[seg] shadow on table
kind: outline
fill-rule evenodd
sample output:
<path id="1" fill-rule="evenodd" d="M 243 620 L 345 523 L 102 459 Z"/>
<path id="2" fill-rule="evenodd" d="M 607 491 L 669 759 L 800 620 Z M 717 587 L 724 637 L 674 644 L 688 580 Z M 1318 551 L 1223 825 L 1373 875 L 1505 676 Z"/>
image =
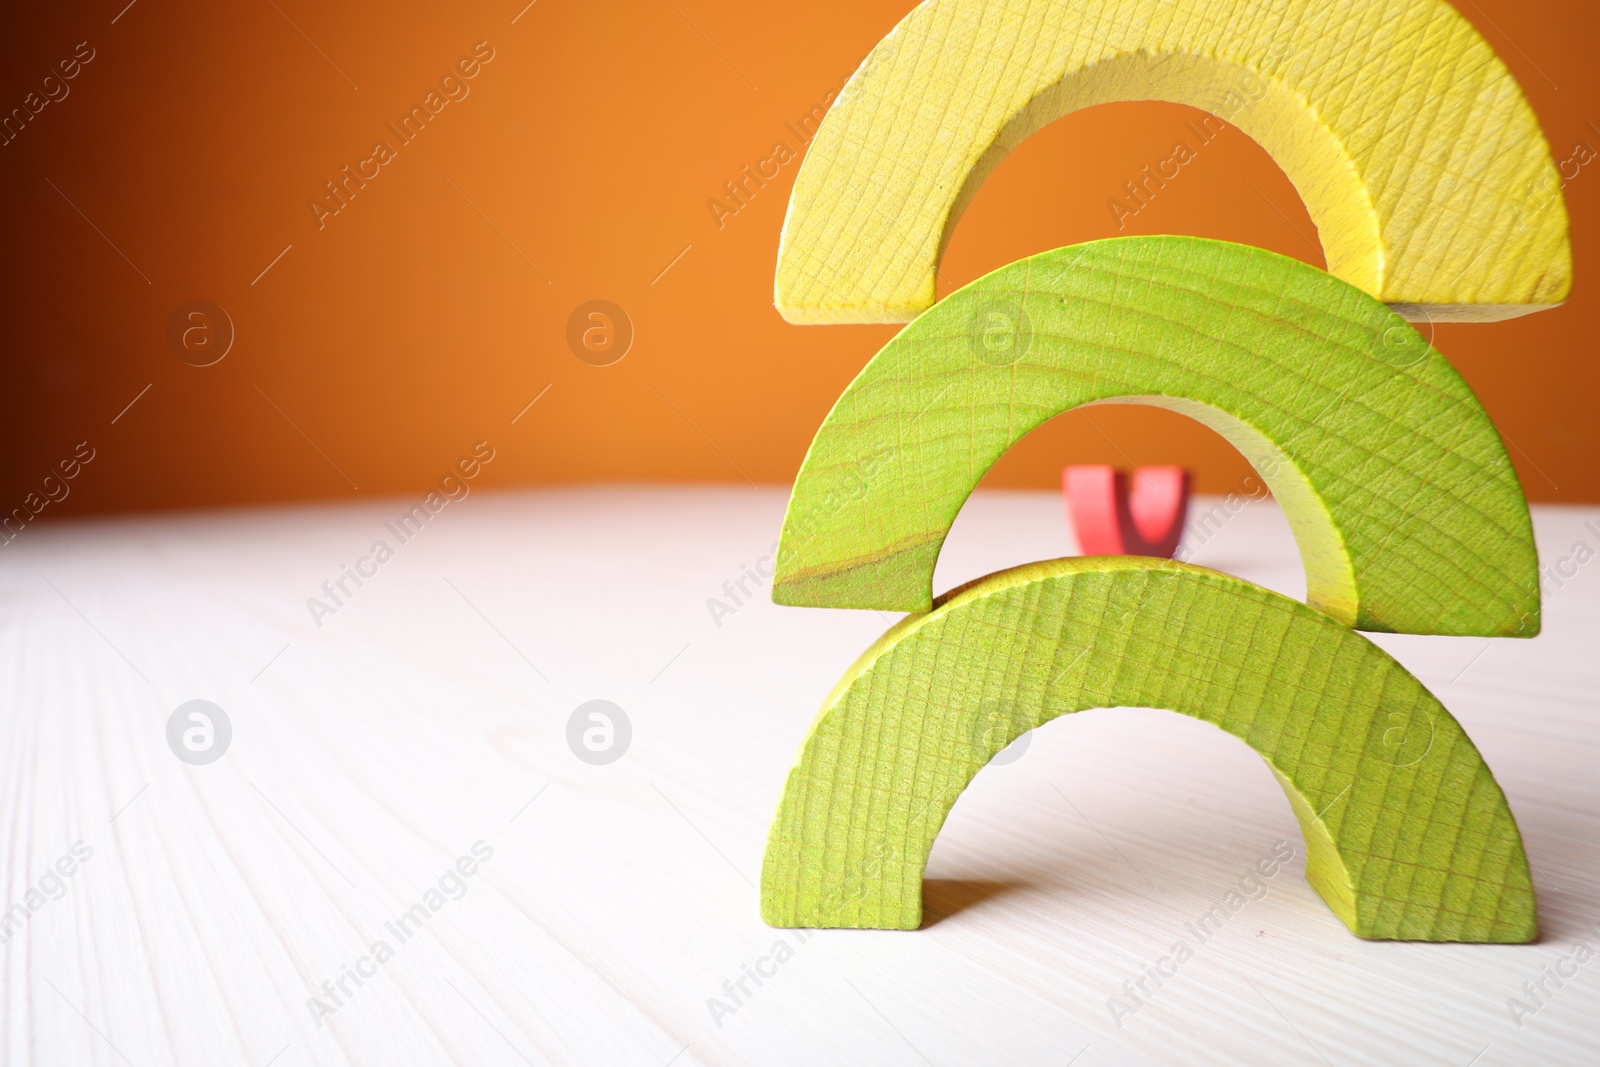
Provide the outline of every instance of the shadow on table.
<path id="1" fill-rule="evenodd" d="M 1023 883 L 927 878 L 923 884 L 923 904 L 924 918 L 921 929 L 928 929 L 943 920 L 975 905 L 983 903 L 1009 891 L 1026 888 Z"/>

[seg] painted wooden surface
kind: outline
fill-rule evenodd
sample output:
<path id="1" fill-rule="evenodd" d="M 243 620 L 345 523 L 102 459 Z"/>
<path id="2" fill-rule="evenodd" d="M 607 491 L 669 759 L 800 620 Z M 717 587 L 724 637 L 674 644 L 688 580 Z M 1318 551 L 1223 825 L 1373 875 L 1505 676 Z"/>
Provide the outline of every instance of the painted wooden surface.
<path id="1" fill-rule="evenodd" d="M 1242 740 L 1265 759 L 1284 788 L 1305 837 L 1306 877 L 1350 930 L 1361 937 L 1429 941 L 1526 942 L 1537 936 L 1536 910 L 1523 846 L 1500 787 L 1469 738 L 1432 693 L 1372 642 L 1310 607 L 1232 576 L 1174 561 L 1132 556 L 1085 556 L 1028 564 L 983 577 L 896 624 L 856 661 L 829 694 L 788 778 L 762 866 L 762 914 L 773 926 L 916 930 L 923 921 L 922 883 L 928 855 L 950 809 L 978 771 L 1024 733 L 1064 715 L 1095 708 L 1160 707 L 1205 721 Z"/>
<path id="2" fill-rule="evenodd" d="M 962 795 L 932 852 L 922 932 L 820 931 L 806 939 L 762 924 L 755 883 L 782 780 L 827 689 L 893 619 L 874 612 L 795 611 L 771 604 L 754 573 L 768 571 L 787 493 L 733 489 L 483 493 L 452 503 L 317 629 L 304 603 L 414 501 L 72 524 L 43 521 L 0 553 L 0 883 L 9 906 L 82 842 L 93 854 L 47 884 L 46 903 L 0 946 L 0 1060 L 15 1067 L 597 1064 L 1074 1064 L 1448 1064 L 1499 1067 L 1600 1062 L 1600 962 L 1573 963 L 1573 948 L 1600 914 L 1600 716 L 1600 563 L 1600 508 L 1534 508 L 1548 578 L 1544 633 L 1532 641 L 1374 635 L 1460 719 L 1507 792 L 1531 859 L 1544 939 L 1525 947 L 1367 942 L 1354 939 L 1305 881 L 1298 825 L 1273 775 L 1245 745 L 1205 724 L 1163 711 L 1085 711 L 1034 731 L 1020 757 L 986 768 Z M 939 590 L 1019 562 L 1072 552 L 1057 492 L 977 494 L 955 525 L 936 575 Z M 1299 597 L 1305 581 L 1288 526 L 1271 502 L 1196 498 L 1186 543 L 1195 560 Z M 494 855 L 319 1028 L 306 1006 L 481 841 Z M 180 763 L 163 738 L 172 710 L 195 697 L 215 701 L 233 720 L 232 748 L 209 767 Z M 582 702 L 611 699 L 632 718 L 632 746 L 609 766 L 588 765 L 567 747 L 567 721 Z M 1283 847 L 1293 856 L 1159 988 L 1148 978 L 1192 925 Z"/>
<path id="3" fill-rule="evenodd" d="M 906 322 L 934 303 L 937 262 L 951 230 L 987 174 L 1026 136 L 1062 115 L 1104 102 L 1154 99 L 1194 105 L 1226 119 L 1262 145 L 1295 185 L 1316 225 L 1330 272 L 1417 318 L 1484 320 L 1511 317 L 1562 302 L 1570 289 L 1571 264 L 1561 183 L 1536 118 L 1505 66 L 1468 22 L 1443 0 L 1102 0 L 932 0 L 915 8 L 870 54 L 829 111 L 796 179 L 780 249 L 775 297 L 780 314 L 793 323 Z M 1166 180 L 1148 169 L 1113 194 L 1134 210 Z"/>
<path id="4" fill-rule="evenodd" d="M 1146 466 L 1130 474 L 1106 465 L 1069 465 L 1063 469 L 1062 480 L 1065 504 L 1074 535 L 1085 555 L 1141 555 L 1172 559 L 1184 526 L 1191 490 L 1192 474 L 1186 469 L 1174 466 Z"/>
<path id="5" fill-rule="evenodd" d="M 926 610 L 940 544 L 968 494 L 1002 453 L 1045 420 L 1082 404 L 1128 402 L 1167 406 L 1211 426 L 1242 451 L 1287 509 L 1306 564 L 1312 606 L 1360 629 L 1418 633 L 1532 635 L 1538 628 L 1538 579 L 1524 496 L 1499 435 L 1459 373 L 1395 312 L 1339 279 L 1287 257 L 1237 244 L 1186 237 L 1133 237 L 1070 246 L 1009 264 L 950 295 L 891 340 L 848 387 L 817 432 L 796 481 L 777 562 L 775 597 L 790 605 Z"/>

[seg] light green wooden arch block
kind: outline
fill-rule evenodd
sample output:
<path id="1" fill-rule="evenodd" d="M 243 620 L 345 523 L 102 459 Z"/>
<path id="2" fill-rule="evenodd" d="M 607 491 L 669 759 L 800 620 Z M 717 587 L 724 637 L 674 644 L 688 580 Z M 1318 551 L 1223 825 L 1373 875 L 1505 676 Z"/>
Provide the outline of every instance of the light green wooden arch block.
<path id="1" fill-rule="evenodd" d="M 1077 406 L 1107 402 L 1152 404 L 1188 414 L 1222 434 L 1256 467 L 1284 508 L 1306 567 L 1309 603 L 1341 622 L 1366 630 L 1433 634 L 1534 636 L 1540 627 L 1537 560 L 1525 498 L 1499 435 L 1463 378 L 1396 313 L 1349 284 L 1295 260 L 1244 245 L 1187 237 L 1132 237 L 1073 245 L 1009 264 L 945 298 L 887 344 L 842 395 L 817 433 L 796 481 L 784 523 L 772 594 L 778 604 L 915 611 L 929 608 L 937 553 L 966 498 L 998 457 L 1043 421 Z"/>
<path id="2" fill-rule="evenodd" d="M 985 710 L 1002 701 L 1016 712 L 1006 741 L 1057 716 L 1089 708 L 1131 706 L 1170 709 L 1211 723 L 1246 742 L 1266 760 L 1285 790 L 1306 838 L 1307 879 L 1344 923 L 1360 937 L 1409 940 L 1525 942 L 1537 936 L 1535 901 L 1521 839 L 1500 787 L 1460 725 L 1421 683 L 1371 641 L 1309 607 L 1236 578 L 1184 564 L 1142 557 L 1092 557 L 1037 563 L 986 577 L 895 626 L 858 660 L 829 695 L 790 773 L 767 844 L 761 884 L 762 918 L 774 926 L 910 929 L 920 926 L 923 873 L 931 846 L 956 798 L 997 748 L 976 742 L 991 728 Z"/>

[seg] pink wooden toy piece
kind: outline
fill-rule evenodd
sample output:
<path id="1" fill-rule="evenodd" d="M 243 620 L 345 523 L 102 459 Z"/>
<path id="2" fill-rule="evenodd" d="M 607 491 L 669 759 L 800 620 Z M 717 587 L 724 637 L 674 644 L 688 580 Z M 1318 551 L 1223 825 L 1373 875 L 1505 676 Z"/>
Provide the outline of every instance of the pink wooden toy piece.
<path id="1" fill-rule="evenodd" d="M 1176 552 L 1185 521 L 1191 488 L 1191 472 L 1175 465 L 1137 468 L 1130 494 L 1125 473 L 1108 465 L 1066 466 L 1063 471 L 1063 488 L 1069 518 L 1083 555 L 1133 555 L 1171 558 Z"/>

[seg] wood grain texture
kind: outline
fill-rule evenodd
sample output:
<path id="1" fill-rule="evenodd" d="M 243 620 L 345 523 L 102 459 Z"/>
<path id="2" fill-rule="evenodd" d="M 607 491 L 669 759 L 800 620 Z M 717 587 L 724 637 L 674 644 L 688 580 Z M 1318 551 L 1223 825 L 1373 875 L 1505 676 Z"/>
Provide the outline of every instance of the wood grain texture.
<path id="1" fill-rule="evenodd" d="M 776 800 L 823 695 L 889 623 L 869 612 L 798 611 L 751 599 L 717 626 L 705 606 L 726 580 L 771 551 L 788 493 L 779 487 L 608 487 L 474 492 L 439 515 L 319 630 L 304 601 L 404 508 L 396 499 L 66 522 L 46 516 L 1 552 L 0 906 L 19 904 L 80 838 L 94 854 L 0 950 L 0 1061 L 8 1067 L 526 1067 L 531 1064 L 708 1067 L 924 1066 L 968 1064 L 1122 1067 L 1323 1065 L 1307 1040 L 1338 1067 L 1600 1064 L 1600 983 L 1592 960 L 1520 1025 L 1506 1010 L 1600 918 L 1599 776 L 1600 561 L 1551 583 L 1542 635 L 1530 642 L 1372 635 L 1450 706 L 1507 792 L 1532 865 L 1542 940 L 1498 946 L 1363 941 L 1352 936 L 1301 876 L 1304 846 L 1279 784 L 1247 744 L 1190 716 L 1137 708 L 1083 712 L 1029 733 L 1021 759 L 991 762 L 959 797 L 929 857 L 920 934 L 776 931 L 761 922 L 756 885 Z M 940 557 L 941 590 L 1011 564 L 1070 552 L 1059 490 L 977 492 Z M 1304 576 L 1278 505 L 1257 498 L 1207 538 L 1190 535 L 1197 560 L 1298 598 Z M 480 837 L 496 850 L 468 885 L 320 1028 L 306 1008 Z M 1120 1029 L 1106 1005 L 1282 841 L 1296 856 Z M 197 696 L 216 701 L 233 718 L 233 747 L 210 767 L 180 763 L 162 735 L 173 708 Z M 615 764 L 592 767 L 570 752 L 564 729 L 575 707 L 601 696 L 633 717 L 633 747 Z M 1542 556 L 1565 575 L 1574 543 L 1600 544 L 1600 508 L 1533 507 Z M 771 959 L 777 941 L 796 952 L 728 1017 L 712 1018 L 707 1000 Z M 1197 517 L 1221 503 L 1199 495 Z"/>
<path id="2" fill-rule="evenodd" d="M 1266 759 L 1287 793 L 1307 844 L 1307 879 L 1353 932 L 1369 939 L 1524 942 L 1537 936 L 1534 897 L 1520 837 L 1500 788 L 1465 732 L 1426 688 L 1375 644 L 1308 607 L 1236 578 L 1169 560 L 1109 555 L 1030 564 L 978 580 L 892 628 L 848 670 L 826 702 L 789 776 L 772 828 L 762 874 L 762 915 L 776 926 L 914 929 L 922 922 L 922 881 L 929 851 L 958 795 L 989 760 L 1023 732 L 1065 714 L 1093 708 L 1128 706 L 1171 709 L 1211 723 L 1244 741 Z"/>
<path id="3" fill-rule="evenodd" d="M 773 595 L 783 605 L 927 610 L 939 548 L 968 494 L 1002 454 L 1041 422 L 1080 405 L 1108 402 L 1151 403 L 1187 414 L 1221 432 L 1255 466 L 1288 513 L 1306 566 L 1309 603 L 1349 626 L 1394 632 L 1531 636 L 1539 631 L 1537 559 L 1521 487 L 1494 426 L 1457 372 L 1392 310 L 1332 275 L 1271 252 L 1198 238 L 1138 236 L 1068 247 L 1012 263 L 947 297 L 888 343 L 842 395 L 819 430 L 798 475 L 783 529 Z"/>
<path id="4" fill-rule="evenodd" d="M 1505 66 L 1471 25 L 1443 0 L 1014 0 L 930 0 L 919 5 L 873 50 L 831 108 L 806 156 L 791 197 L 777 266 L 776 305 L 794 323 L 906 322 L 934 303 L 936 266 L 952 228 L 986 176 L 1011 149 L 1043 125 L 1076 110 L 1105 102 L 1154 99 L 1189 104 L 1226 117 L 1265 149 L 1297 187 L 1318 230 L 1330 271 L 1415 318 L 1485 320 L 1511 317 L 1560 303 L 1570 288 L 1571 262 L 1561 185 L 1537 119 Z M 1163 179 L 1129 175 L 1152 194 Z"/>

